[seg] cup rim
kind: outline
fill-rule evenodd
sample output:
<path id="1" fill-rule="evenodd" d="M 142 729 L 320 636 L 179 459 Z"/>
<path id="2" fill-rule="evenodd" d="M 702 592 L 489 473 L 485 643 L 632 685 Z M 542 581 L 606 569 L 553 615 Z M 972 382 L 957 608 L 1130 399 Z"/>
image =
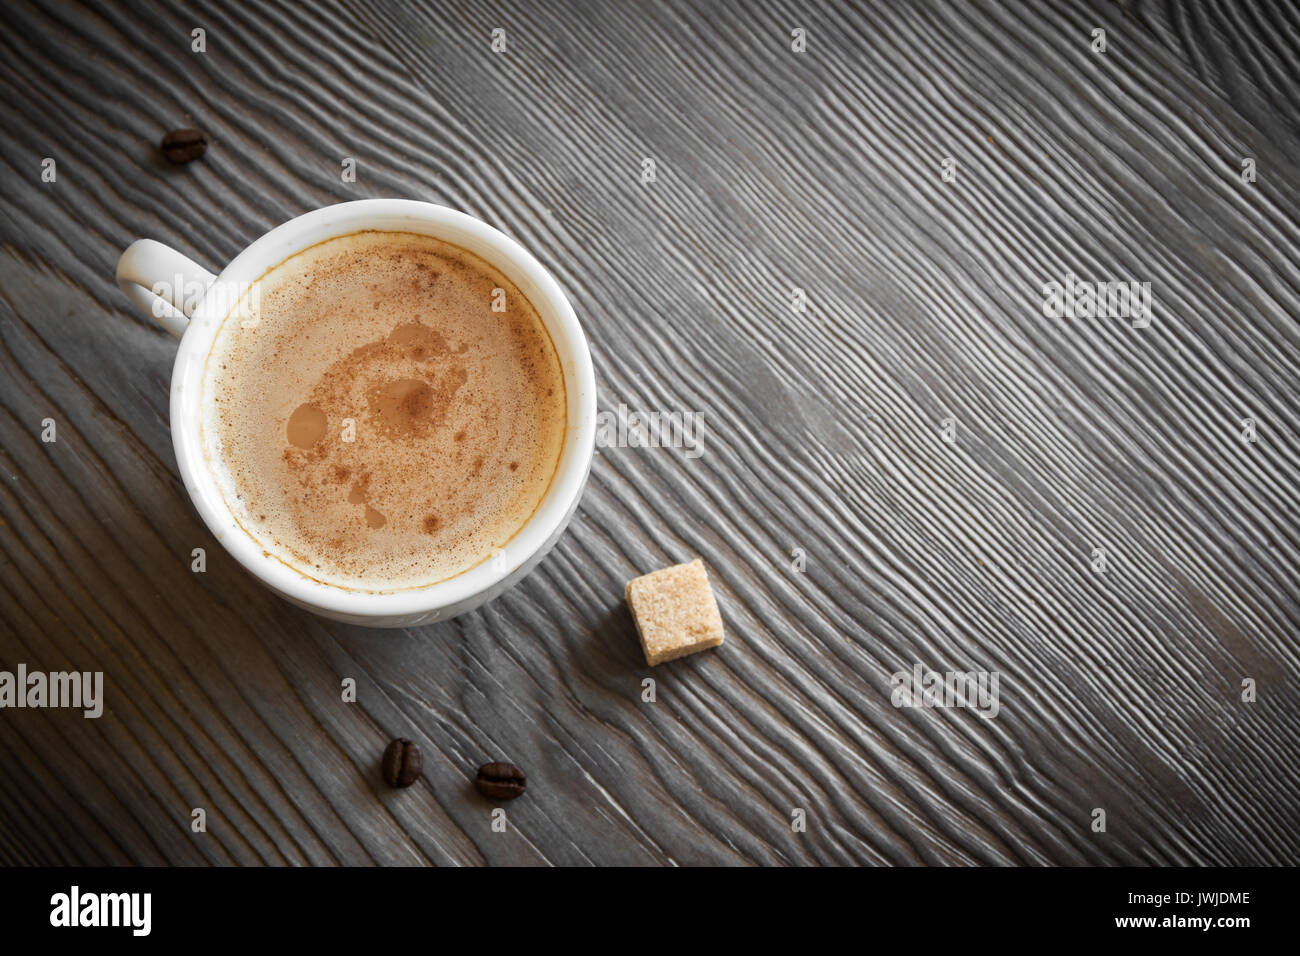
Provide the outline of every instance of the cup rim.
<path id="1" fill-rule="evenodd" d="M 596 393 L 593 365 L 585 336 L 565 292 L 540 262 L 513 238 L 478 219 L 445 206 L 408 199 L 364 199 L 322 207 L 284 222 L 252 242 L 222 270 L 195 308 L 180 344 L 173 369 L 170 410 L 174 445 L 184 485 L 209 530 L 244 568 L 281 595 L 310 608 L 356 618 L 392 618 L 425 615 L 471 602 L 495 588 L 553 543 L 575 510 L 592 462 L 596 427 Z M 551 484 L 537 508 L 495 556 L 451 578 L 421 587 L 387 591 L 354 590 L 314 579 L 268 551 L 236 519 L 206 461 L 201 433 L 203 373 L 217 334 L 230 311 L 227 297 L 210 295 L 212 288 L 250 282 L 315 243 L 369 229 L 426 233 L 461 246 L 488 260 L 516 284 L 536 309 L 553 341 L 565 378 L 567 417 L 565 439 Z"/>

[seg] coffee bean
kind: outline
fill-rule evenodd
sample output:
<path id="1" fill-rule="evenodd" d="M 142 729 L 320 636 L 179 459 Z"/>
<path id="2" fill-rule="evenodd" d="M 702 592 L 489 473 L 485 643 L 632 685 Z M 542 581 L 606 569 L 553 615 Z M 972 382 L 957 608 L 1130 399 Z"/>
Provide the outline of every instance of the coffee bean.
<path id="1" fill-rule="evenodd" d="M 526 786 L 526 778 L 524 772 L 514 765 L 503 762 L 491 762 L 479 768 L 475 784 L 480 793 L 494 800 L 507 800 L 516 798 L 524 793 Z"/>
<path id="2" fill-rule="evenodd" d="M 422 753 L 418 745 L 407 739 L 394 739 L 388 746 L 382 759 L 382 771 L 385 781 L 391 786 L 397 788 L 408 787 L 419 778 L 422 768 Z"/>
<path id="3" fill-rule="evenodd" d="M 208 139 L 205 133 L 196 129 L 179 129 L 166 133 L 161 142 L 161 149 L 168 160 L 174 164 L 185 164 L 201 157 L 208 147 Z"/>

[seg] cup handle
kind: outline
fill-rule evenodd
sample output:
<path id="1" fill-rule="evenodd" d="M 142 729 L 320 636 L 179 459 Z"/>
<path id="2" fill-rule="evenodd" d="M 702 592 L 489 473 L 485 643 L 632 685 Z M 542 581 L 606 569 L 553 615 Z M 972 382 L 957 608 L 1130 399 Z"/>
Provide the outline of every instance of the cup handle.
<path id="1" fill-rule="evenodd" d="M 192 314 L 216 276 L 177 251 L 155 240 L 141 239 L 131 244 L 119 259 L 115 276 L 119 285 L 138 307 L 178 338 L 184 334 Z"/>

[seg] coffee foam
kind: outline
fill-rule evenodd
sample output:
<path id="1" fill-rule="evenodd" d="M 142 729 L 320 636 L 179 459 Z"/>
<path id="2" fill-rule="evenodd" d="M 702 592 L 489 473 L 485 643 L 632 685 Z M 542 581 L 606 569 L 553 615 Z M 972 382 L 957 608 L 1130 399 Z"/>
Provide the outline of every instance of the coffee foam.
<path id="1" fill-rule="evenodd" d="M 514 536 L 536 509 L 554 477 L 566 429 L 565 386 L 558 355 L 534 307 L 501 272 L 462 248 L 412 233 L 363 232 L 322 242 L 263 275 L 252 295 L 223 322 L 205 365 L 202 430 L 205 454 L 234 515 L 267 552 L 315 579 L 355 590 L 384 591 L 428 586 L 481 563 Z M 497 290 L 504 290 L 504 311 L 492 311 Z"/>

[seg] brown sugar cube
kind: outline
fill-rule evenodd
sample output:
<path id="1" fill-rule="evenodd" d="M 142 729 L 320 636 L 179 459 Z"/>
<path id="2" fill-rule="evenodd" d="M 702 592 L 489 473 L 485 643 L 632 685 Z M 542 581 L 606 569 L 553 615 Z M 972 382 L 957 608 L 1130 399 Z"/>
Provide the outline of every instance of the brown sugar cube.
<path id="1" fill-rule="evenodd" d="M 721 645 L 724 640 L 722 620 L 701 559 L 676 565 L 635 578 L 626 585 L 626 599 L 634 617 L 647 662 L 651 666 Z"/>

